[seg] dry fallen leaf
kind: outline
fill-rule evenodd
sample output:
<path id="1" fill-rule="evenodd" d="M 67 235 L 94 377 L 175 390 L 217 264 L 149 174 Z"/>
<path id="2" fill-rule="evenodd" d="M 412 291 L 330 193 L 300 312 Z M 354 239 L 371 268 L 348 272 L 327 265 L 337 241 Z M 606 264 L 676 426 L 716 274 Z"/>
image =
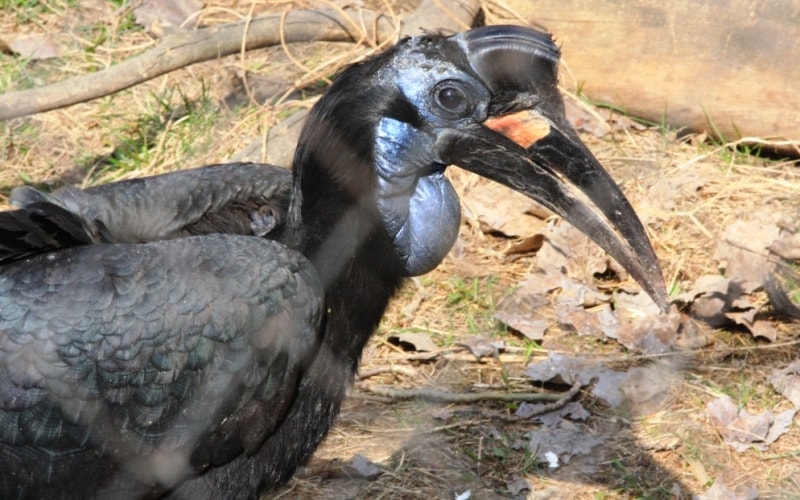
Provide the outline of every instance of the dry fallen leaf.
<path id="1" fill-rule="evenodd" d="M 749 487 L 745 487 L 735 491 L 729 488 L 722 479 L 719 478 L 715 480 L 713 485 L 703 494 L 698 496 L 698 500 L 755 500 L 759 498 L 759 493 L 757 488 Z"/>
<path id="2" fill-rule="evenodd" d="M 764 452 L 770 444 L 783 434 L 792 423 L 796 410 L 787 410 L 776 415 L 770 410 L 766 410 L 757 415 L 753 415 L 738 406 L 729 396 L 724 395 L 708 403 L 707 408 L 708 417 L 722 436 L 725 442 L 740 452 L 753 448 Z"/>
<path id="3" fill-rule="evenodd" d="M 423 333 L 406 332 L 388 337 L 388 342 L 401 348 L 406 351 L 414 351 L 418 352 L 422 351 L 431 352 L 438 350 L 438 346 L 431 340 L 429 336 Z"/>
<path id="4" fill-rule="evenodd" d="M 592 454 L 593 450 L 604 442 L 607 436 L 602 434 L 595 434 L 578 427 L 566 420 L 561 420 L 556 428 L 544 428 L 530 432 L 528 446 L 531 453 L 535 453 L 540 460 L 547 454 L 555 455 L 561 463 L 566 464 L 575 456 Z"/>
<path id="5" fill-rule="evenodd" d="M 793 404 L 796 409 L 800 409 L 800 360 L 796 360 L 791 363 L 784 369 L 773 369 L 769 376 L 769 381 L 776 391 L 783 395 Z"/>
<path id="6" fill-rule="evenodd" d="M 633 120 L 629 117 L 609 109 L 603 109 L 595 107 L 585 102 L 576 100 L 568 96 L 565 100 L 565 112 L 567 120 L 571 123 L 576 130 L 593 134 L 598 138 L 603 137 L 613 132 L 618 132 L 632 130 L 642 131 L 647 129 L 647 126 Z"/>
<path id="7" fill-rule="evenodd" d="M 730 280 L 739 284 L 742 288 L 744 293 L 750 293 L 762 287 L 774 266 L 770 261 L 768 248 L 776 242 L 780 235 L 779 220 L 784 217 L 780 211 L 766 209 L 754 212 L 745 217 L 737 219 L 727 227 L 722 237 L 718 242 L 715 257 L 725 270 L 725 274 Z"/>
<path id="8" fill-rule="evenodd" d="M 800 260 L 800 233 L 782 233 L 779 238 L 767 247 L 769 251 L 786 260 Z"/>
<path id="9" fill-rule="evenodd" d="M 553 219 L 547 225 L 544 233 L 546 242 L 537 254 L 537 264 L 549 274 L 564 274 L 582 283 L 594 283 L 596 275 L 604 274 L 608 271 L 616 271 L 616 268 L 610 269 L 609 263 L 610 259 L 607 254 L 585 235 L 569 224 L 560 219 Z M 624 281 L 627 277 L 624 272 L 619 281 Z"/>
<path id="10" fill-rule="evenodd" d="M 541 234 L 535 234 L 533 235 L 522 239 L 516 242 L 511 244 L 505 252 L 508 255 L 534 253 L 541 249 L 545 241 L 545 237 Z"/>
<path id="11" fill-rule="evenodd" d="M 349 464 L 345 467 L 345 471 L 352 477 L 360 477 L 366 479 L 372 479 L 380 475 L 381 471 L 372 461 L 360 454 L 355 454 Z"/>
<path id="12" fill-rule="evenodd" d="M 505 350 L 505 342 L 502 340 L 495 340 L 480 336 L 474 336 L 469 338 L 459 341 L 457 345 L 467 348 L 477 360 L 481 360 L 484 357 L 489 357 L 498 358 L 499 352 Z"/>
<path id="13" fill-rule="evenodd" d="M 534 489 L 530 482 L 526 479 L 515 475 L 511 480 L 506 482 L 506 486 L 509 492 L 512 496 L 516 496 L 521 494 L 524 490 L 533 491 Z"/>
<path id="14" fill-rule="evenodd" d="M 548 322 L 538 319 L 532 318 L 529 313 L 497 311 L 494 315 L 494 318 L 510 328 L 520 333 L 527 338 L 531 340 L 538 341 L 543 340 L 545 332 L 549 326 Z"/>
<path id="15" fill-rule="evenodd" d="M 559 421 L 565 418 L 573 420 L 585 420 L 589 418 L 590 414 L 581 403 L 573 401 L 555 410 L 544 413 L 536 414 L 543 408 L 547 406 L 542 403 L 522 403 L 516 411 L 515 416 L 524 419 L 530 419 L 532 421 L 541 423 L 547 427 L 555 427 Z"/>
<path id="16" fill-rule="evenodd" d="M 484 233 L 493 234 L 509 237 L 527 237 L 540 233 L 545 223 L 540 219 L 530 214 L 535 202 L 520 194 L 509 190 L 503 186 L 474 175 L 459 177 L 464 185 L 460 186 L 462 207 L 466 220 L 479 228 Z"/>
<path id="17" fill-rule="evenodd" d="M 648 415 L 663 409 L 670 400 L 673 394 L 672 390 L 677 380 L 675 367 L 662 363 L 655 363 L 645 366 L 632 368 L 627 372 L 627 376 L 620 382 L 620 387 L 632 412 L 637 416 Z"/>
<path id="18" fill-rule="evenodd" d="M 618 319 L 607 303 L 595 308 L 591 311 L 587 311 L 584 307 L 560 303 L 557 306 L 557 316 L 559 323 L 575 330 L 575 332 L 582 336 L 592 336 L 600 338 L 608 337 L 613 338 L 617 338 L 619 324 Z"/>
<path id="19" fill-rule="evenodd" d="M 611 132 L 611 128 L 609 124 L 604 121 L 599 119 L 599 115 L 590 113 L 588 107 L 589 105 L 583 102 L 576 102 L 573 98 L 564 99 L 565 103 L 565 112 L 567 120 L 577 131 L 590 133 L 598 137 L 602 137 Z"/>
<path id="20" fill-rule="evenodd" d="M 450 419 L 454 416 L 454 412 L 452 408 L 446 407 L 437 407 L 432 409 L 430 414 L 433 419 L 446 421 Z"/>
<path id="21" fill-rule="evenodd" d="M 704 275 L 697 279 L 692 289 L 677 296 L 676 300 L 691 305 L 691 312 L 694 317 L 712 326 L 722 326 L 727 324 L 731 321 L 724 314 L 732 300 L 731 295 L 740 296 L 740 290 L 731 290 L 730 280 L 720 275 Z"/>
<path id="22" fill-rule="evenodd" d="M 17 38 L 11 41 L 8 46 L 11 51 L 24 59 L 39 60 L 44 59 L 55 58 L 60 56 L 59 50 L 52 40 L 45 36 L 41 35 L 31 35 Z"/>
<path id="23" fill-rule="evenodd" d="M 731 319 L 737 324 L 746 327 L 755 338 L 761 337 L 773 342 L 777 339 L 777 330 L 773 325 L 766 321 L 758 321 L 754 318 L 759 309 L 754 306 L 741 312 L 731 312 L 725 313 L 727 317 Z"/>
<path id="24" fill-rule="evenodd" d="M 593 360 L 576 356 L 570 356 L 549 352 L 547 360 L 530 364 L 525 373 L 527 377 L 536 382 L 547 382 L 551 381 L 560 382 L 571 386 L 577 381 L 584 385 L 594 384 L 590 392 L 612 408 L 618 407 L 624 400 L 624 395 L 620 389 L 620 383 L 626 377 L 625 373 L 612 370 Z"/>
<path id="25" fill-rule="evenodd" d="M 722 327 L 732 323 L 743 326 L 755 337 L 761 337 L 774 342 L 777 337 L 777 331 L 773 324 L 767 321 L 756 319 L 761 307 L 751 302 L 745 294 L 745 290 L 741 283 L 719 275 L 707 275 L 699 278 L 693 289 L 678 296 L 676 300 L 690 305 L 692 316 L 714 327 Z M 771 282 L 771 275 L 765 274 L 763 278 L 764 282 L 760 286 L 765 286 Z"/>
<path id="26" fill-rule="evenodd" d="M 199 0 L 144 0 L 139 6 L 133 9 L 136 22 L 146 28 L 153 30 L 156 25 L 158 29 L 171 28 L 182 28 L 186 22 L 195 16 L 203 8 L 203 2 Z"/>
<path id="27" fill-rule="evenodd" d="M 497 320 L 530 339 L 538 341 L 543 339 L 544 332 L 550 325 L 544 321 L 536 318 L 535 311 L 547 303 L 546 295 L 550 291 L 547 286 L 540 284 L 548 278 L 542 273 L 534 273 L 508 296 L 502 299 L 497 306 L 493 317 Z"/>
<path id="28" fill-rule="evenodd" d="M 674 350 L 678 345 L 680 338 L 679 331 L 689 332 L 685 319 L 681 314 L 674 310 L 664 315 L 650 298 L 643 294 L 632 295 L 623 293 L 618 293 L 615 298 L 619 323 L 617 339 L 621 344 L 631 351 L 649 354 L 658 354 Z"/>

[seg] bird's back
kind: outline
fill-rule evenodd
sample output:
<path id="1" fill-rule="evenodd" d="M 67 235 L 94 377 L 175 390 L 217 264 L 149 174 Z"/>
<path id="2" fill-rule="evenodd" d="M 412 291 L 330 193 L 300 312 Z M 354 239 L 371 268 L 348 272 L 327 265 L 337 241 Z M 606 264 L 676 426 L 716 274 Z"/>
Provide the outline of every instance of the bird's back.
<path id="1" fill-rule="evenodd" d="M 10 201 L 20 209 L 0 213 L 0 264 L 51 250 L 86 244 L 147 242 L 187 236 L 218 233 L 266 236 L 279 232 L 285 220 L 291 188 L 291 171 L 266 164 L 235 163 L 184 170 L 141 179 L 126 180 L 86 189 L 64 187 L 49 195 L 28 186 L 13 190 Z"/>
<path id="2" fill-rule="evenodd" d="M 254 454 L 289 411 L 303 371 L 318 349 L 323 290 L 313 266 L 299 253 L 262 236 L 278 230 L 284 218 L 291 181 L 289 172 L 265 166 L 241 164 L 209 167 L 84 191 L 73 189 L 46 195 L 28 189 L 15 194 L 20 211 L 0 213 L 0 241 L 11 241 L 0 252 L 0 459 L 3 465 L 1 498 L 56 498 L 156 494 L 181 479 L 226 464 L 238 456 Z"/>

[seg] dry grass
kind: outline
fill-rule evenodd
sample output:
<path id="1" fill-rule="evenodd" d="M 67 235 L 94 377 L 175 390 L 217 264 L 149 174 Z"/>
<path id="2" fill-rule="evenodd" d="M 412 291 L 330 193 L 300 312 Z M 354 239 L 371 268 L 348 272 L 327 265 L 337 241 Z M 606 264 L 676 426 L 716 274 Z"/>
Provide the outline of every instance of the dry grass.
<path id="1" fill-rule="evenodd" d="M 800 335 L 793 322 L 774 317 L 780 334 L 776 343 L 757 342 L 744 331 L 701 328 L 714 342 L 683 357 L 681 370 L 674 373 L 673 394 L 663 406 L 645 414 L 609 411 L 586 393 L 579 397 L 594 415 L 579 427 L 589 435 L 606 436 L 605 444 L 590 455 L 552 471 L 518 446 L 536 426 L 526 422 L 508 422 L 502 416 L 513 414 L 513 405 L 489 403 L 448 407 L 455 414 L 442 419 L 442 405 L 414 402 L 388 404 L 369 398 L 360 386 L 436 387 L 454 391 L 530 389 L 523 373 L 527 363 L 545 356 L 541 347 L 503 330 L 491 319 L 495 304 L 538 265 L 533 255 L 511 261 L 504 253 L 509 243 L 465 225 L 455 250 L 436 271 L 408 284 L 396 301 L 364 355 L 363 372 L 399 367 L 357 383 L 336 428 L 314 459 L 280 495 L 285 498 L 450 498 L 469 489 L 474 498 L 512 498 L 507 482 L 522 476 L 535 488 L 517 498 L 667 498 L 677 494 L 684 499 L 703 492 L 714 480 L 723 479 L 729 487 L 758 486 L 763 498 L 800 498 L 800 432 L 796 425 L 765 452 L 735 452 L 723 442 L 704 416 L 706 403 L 725 392 L 753 412 L 789 406 L 765 381 L 770 370 L 797 358 Z M 67 183 L 85 185 L 223 161 L 268 132 L 269 127 L 320 93 L 335 67 L 367 55 L 375 47 L 320 44 L 269 49 L 196 65 L 101 100 L 1 124 L 0 204 L 13 187 L 26 182 L 51 186 Z M 796 217 L 800 175 L 793 164 L 765 160 L 700 140 L 678 140 L 675 133 L 654 127 L 642 132 L 627 128 L 600 139 L 584 134 L 585 141 L 624 188 L 647 227 L 673 291 L 686 290 L 699 276 L 719 272 L 714 255 L 717 241 L 729 223 L 764 208 Z M 111 65 L 157 42 L 145 32 L 131 28 L 125 10 L 101 0 L 81 2 L 79 8 L 63 0 L 51 0 L 35 20 L 21 20 L 19 12 L 0 11 L 0 33 L 49 34 L 64 51 L 61 60 L 25 62 L 0 55 L 0 84 L 4 91 L 40 84 Z M 478 362 L 466 356 L 442 356 L 426 361 L 413 360 L 388 342 L 388 337 L 409 330 L 425 331 L 440 347 L 449 348 L 474 335 L 502 338 L 513 348 L 511 354 Z M 645 363 L 615 343 L 555 329 L 545 337 L 548 350 L 587 353 L 623 368 Z M 228 22 L 301 4 L 273 1 L 253 7 L 239 1 L 208 1 L 199 21 L 208 24 Z M 278 86 L 267 105 L 227 108 L 218 104 L 234 93 L 249 101 L 247 78 L 262 73 L 290 85 Z M 367 457 L 380 466 L 382 474 L 372 481 L 349 477 L 346 464 L 356 453 Z M 556 316 L 550 306 L 535 311 L 545 320 Z"/>

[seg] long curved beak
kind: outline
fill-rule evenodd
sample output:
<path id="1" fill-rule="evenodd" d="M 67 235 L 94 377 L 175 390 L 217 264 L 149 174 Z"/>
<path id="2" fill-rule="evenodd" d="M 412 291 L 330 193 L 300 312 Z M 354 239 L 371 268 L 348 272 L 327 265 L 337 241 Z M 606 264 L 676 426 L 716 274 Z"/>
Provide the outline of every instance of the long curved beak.
<path id="1" fill-rule="evenodd" d="M 556 71 L 559 52 L 549 35 L 517 26 L 489 26 L 458 35 L 474 70 L 492 90 L 493 96 L 488 119 L 482 124 L 451 132 L 440 144 L 440 154 L 454 164 L 507 186 L 539 202 L 586 234 L 620 263 L 664 311 L 669 310 L 666 288 L 657 258 L 641 222 L 619 187 L 582 142 L 565 118 L 562 98 L 558 92 Z"/>

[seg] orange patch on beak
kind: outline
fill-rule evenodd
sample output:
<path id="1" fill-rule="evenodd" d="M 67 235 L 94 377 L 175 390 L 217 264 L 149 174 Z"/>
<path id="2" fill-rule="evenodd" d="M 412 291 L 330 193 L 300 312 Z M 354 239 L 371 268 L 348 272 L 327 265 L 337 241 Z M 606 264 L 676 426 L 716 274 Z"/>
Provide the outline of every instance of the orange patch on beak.
<path id="1" fill-rule="evenodd" d="M 536 142 L 549 134 L 551 128 L 550 121 L 535 112 L 530 110 L 521 111 L 487 119 L 484 123 L 485 126 L 505 136 L 513 141 L 517 144 L 526 149 Z"/>

